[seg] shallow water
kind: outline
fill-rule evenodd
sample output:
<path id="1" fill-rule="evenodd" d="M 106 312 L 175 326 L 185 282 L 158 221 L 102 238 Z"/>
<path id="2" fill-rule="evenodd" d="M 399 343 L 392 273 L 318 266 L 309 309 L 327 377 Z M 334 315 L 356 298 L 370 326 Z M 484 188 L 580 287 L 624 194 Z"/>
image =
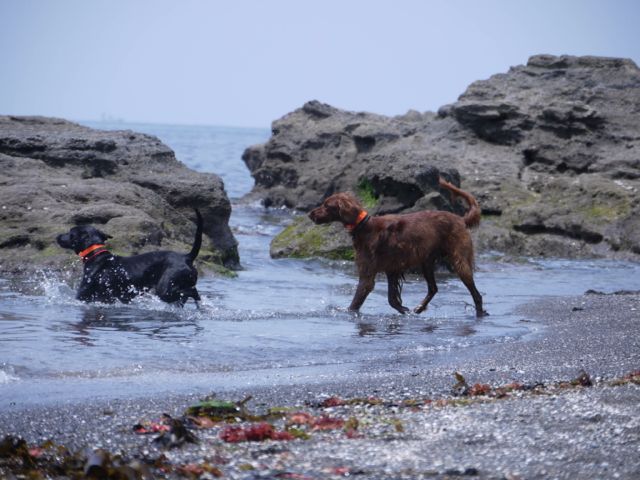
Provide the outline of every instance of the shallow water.
<path id="1" fill-rule="evenodd" d="M 107 398 L 169 393 L 206 393 L 225 389 L 293 383 L 309 383 L 354 378 L 371 363 L 399 368 L 409 359 L 433 362 L 440 353 L 456 354 L 480 345 L 521 340 L 541 327 L 513 313 L 518 305 L 545 296 L 580 294 L 590 288 L 609 292 L 621 289 L 640 289 L 640 267 L 634 263 L 599 261 L 528 261 L 516 264 L 499 263 L 480 257 L 476 281 L 490 316 L 477 321 L 468 292 L 457 279 L 446 274 L 438 275 L 439 291 L 426 314 L 399 316 L 386 303 L 386 283 L 382 278 L 357 317 L 345 311 L 357 283 L 352 263 L 317 260 L 273 260 L 268 256 L 270 239 L 292 218 L 287 211 L 235 204 L 231 221 L 244 269 L 234 278 L 201 278 L 198 287 L 204 300 L 199 311 L 192 302 L 183 309 L 168 306 L 151 296 L 140 298 L 129 305 L 87 305 L 76 302 L 72 288 L 44 274 L 22 283 L 0 278 L 0 407 L 84 400 L 96 396 Z M 195 168 L 222 173 L 228 189 L 237 198 L 252 187 L 247 171 L 235 169 L 244 147 L 263 140 L 269 132 L 238 129 L 229 135 L 224 128 L 116 125 L 156 134 L 176 150 L 178 157 Z M 417 277 L 408 277 L 402 294 L 405 305 L 416 306 L 427 292 L 425 282 Z M 207 158 L 217 159 L 207 169 Z"/>

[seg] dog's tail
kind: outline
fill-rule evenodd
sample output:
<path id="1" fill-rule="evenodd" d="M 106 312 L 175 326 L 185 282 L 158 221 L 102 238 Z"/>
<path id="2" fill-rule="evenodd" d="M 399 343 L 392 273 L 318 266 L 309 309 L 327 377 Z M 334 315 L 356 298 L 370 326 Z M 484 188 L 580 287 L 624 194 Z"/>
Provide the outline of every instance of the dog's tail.
<path id="1" fill-rule="evenodd" d="M 463 218 L 468 229 L 479 225 L 481 217 L 481 211 L 477 200 L 469 193 L 462 190 L 440 177 L 439 180 L 439 185 L 444 188 L 450 191 L 452 195 L 452 201 L 453 203 L 458 196 L 463 198 L 467 203 L 469 207 Z"/>
<path id="2" fill-rule="evenodd" d="M 197 228 L 193 245 L 191 251 L 187 255 L 188 260 L 192 263 L 198 255 L 201 247 L 202 242 L 203 226 L 203 220 L 201 215 L 198 209 L 196 207 L 195 211 L 197 219 Z"/>

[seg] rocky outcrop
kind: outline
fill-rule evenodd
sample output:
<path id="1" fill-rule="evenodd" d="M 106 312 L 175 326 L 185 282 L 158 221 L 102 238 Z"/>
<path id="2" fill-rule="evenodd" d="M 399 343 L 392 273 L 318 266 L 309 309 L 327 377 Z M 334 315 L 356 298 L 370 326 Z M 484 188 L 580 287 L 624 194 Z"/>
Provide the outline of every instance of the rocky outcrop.
<path id="1" fill-rule="evenodd" d="M 231 207 L 220 178 L 216 175 L 192 171 L 176 159 L 174 152 L 155 137 L 131 131 L 99 131 L 63 120 L 49 118 L 0 116 L 0 270 L 13 272 L 46 266 L 57 267 L 69 262 L 73 256 L 56 245 L 55 236 L 74 225 L 92 223 L 114 237 L 108 244 L 114 252 L 127 255 L 160 249 L 189 250 L 195 231 L 193 208 L 199 208 L 204 218 L 205 239 L 200 257 L 202 263 L 220 264 L 232 269 L 239 265 L 237 243 L 228 226 Z"/>
<path id="2" fill-rule="evenodd" d="M 471 84 L 455 103 L 441 107 L 437 113 L 412 112 L 394 117 L 343 111 L 313 100 L 273 123 L 271 139 L 267 143 L 247 149 L 243 157 L 256 182 L 250 197 L 262 199 L 266 205 L 283 205 L 306 212 L 334 191 L 351 190 L 372 198 L 376 213 L 397 212 L 423 208 L 440 208 L 447 203 L 430 179 L 435 170 L 455 179 L 459 173 L 463 188 L 477 196 L 483 210 L 483 222 L 476 236 L 479 249 L 521 255 L 576 257 L 610 256 L 632 256 L 640 254 L 640 91 L 640 70 L 631 60 L 612 58 L 538 55 L 504 73 Z"/>

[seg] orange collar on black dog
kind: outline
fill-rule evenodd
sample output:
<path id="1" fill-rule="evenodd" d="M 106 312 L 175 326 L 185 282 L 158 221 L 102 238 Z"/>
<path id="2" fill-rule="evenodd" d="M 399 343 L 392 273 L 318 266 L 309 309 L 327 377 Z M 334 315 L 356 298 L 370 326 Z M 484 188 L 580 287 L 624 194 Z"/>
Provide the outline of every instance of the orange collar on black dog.
<path id="1" fill-rule="evenodd" d="M 104 248 L 106 246 L 103 244 L 95 244 L 77 254 L 82 258 L 83 262 L 86 262 L 92 258 L 100 254 L 109 251 Z"/>

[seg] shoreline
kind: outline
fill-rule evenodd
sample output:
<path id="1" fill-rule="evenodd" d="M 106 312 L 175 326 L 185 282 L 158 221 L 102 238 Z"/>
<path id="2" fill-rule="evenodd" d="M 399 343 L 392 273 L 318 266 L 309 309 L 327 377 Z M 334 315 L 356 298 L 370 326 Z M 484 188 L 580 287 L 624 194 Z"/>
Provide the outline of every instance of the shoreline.
<path id="1" fill-rule="evenodd" d="M 632 382 L 615 388 L 610 382 L 640 369 L 640 294 L 592 295 L 554 298 L 524 305 L 516 312 L 525 319 L 543 323 L 545 329 L 530 339 L 470 349 L 444 359 L 425 356 L 405 358 L 399 369 L 383 365 L 369 365 L 357 383 L 329 383 L 288 385 L 220 392 L 219 400 L 239 401 L 251 395 L 247 408 L 253 412 L 263 412 L 272 407 L 290 407 L 316 416 L 327 415 L 346 421 L 355 417 L 360 425 L 357 437 L 348 438 L 343 429 L 310 432 L 310 440 L 269 441 L 228 444 L 220 439 L 221 426 L 194 431 L 201 443 L 164 450 L 152 442 L 154 436 L 133 434 L 132 426 L 144 420 L 158 420 L 164 412 L 179 419 L 188 407 L 201 400 L 201 395 L 170 395 L 165 397 L 103 400 L 88 404 L 66 404 L 44 407 L 12 408 L 0 412 L 0 439 L 9 434 L 20 436 L 35 446 L 49 439 L 72 450 L 101 448 L 137 459 L 169 455 L 171 465 L 210 464 L 215 454 L 226 460 L 214 466 L 227 478 L 273 478 L 278 471 L 302 476 L 285 478 L 344 478 L 344 471 L 365 478 L 447 478 L 461 474 L 482 478 L 635 478 L 640 472 L 637 448 L 640 443 L 640 421 L 636 415 L 640 397 L 640 386 Z M 460 372 L 470 385 L 478 383 L 497 387 L 513 383 L 551 386 L 577 378 L 583 370 L 593 381 L 595 386 L 512 396 L 506 399 L 439 408 L 403 408 L 407 401 L 452 400 L 453 372 Z M 322 402 L 331 396 L 343 399 L 381 398 L 382 405 L 350 404 L 322 408 Z M 168 477 L 184 478 L 174 469 Z"/>

